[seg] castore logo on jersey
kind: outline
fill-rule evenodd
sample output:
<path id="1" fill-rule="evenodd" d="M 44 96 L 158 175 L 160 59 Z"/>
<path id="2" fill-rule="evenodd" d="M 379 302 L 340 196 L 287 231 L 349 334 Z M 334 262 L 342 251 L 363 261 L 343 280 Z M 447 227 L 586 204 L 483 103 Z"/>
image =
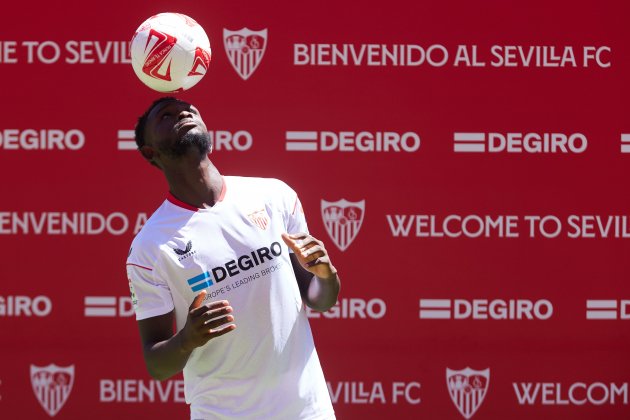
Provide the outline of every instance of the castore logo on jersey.
<path id="1" fill-rule="evenodd" d="M 192 242 L 190 239 L 186 244 L 186 246 L 182 249 L 177 248 L 179 247 L 172 247 L 173 251 L 179 256 L 177 261 L 181 261 L 188 258 L 193 255 L 197 253 L 197 251 L 196 250 L 192 250 Z"/>
<path id="2" fill-rule="evenodd" d="M 192 242 L 193 241 L 189 240 L 186 245 L 185 249 L 181 250 L 183 249 L 173 248 L 173 249 L 175 253 L 181 256 L 186 254 L 190 252 L 192 249 Z"/>

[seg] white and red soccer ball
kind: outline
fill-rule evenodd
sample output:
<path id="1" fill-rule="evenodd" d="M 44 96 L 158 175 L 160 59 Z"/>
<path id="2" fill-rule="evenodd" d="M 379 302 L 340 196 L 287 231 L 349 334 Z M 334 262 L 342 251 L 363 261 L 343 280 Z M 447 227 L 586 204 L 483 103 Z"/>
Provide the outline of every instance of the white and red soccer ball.
<path id="1" fill-rule="evenodd" d="M 211 58 L 210 42 L 203 28 L 193 19 L 185 15 L 177 13 L 161 13 L 149 18 L 140 25 L 131 39 L 130 47 L 132 66 L 139 79 L 146 85 L 159 92 L 180 92 L 191 88 L 201 80 L 207 71 Z"/>

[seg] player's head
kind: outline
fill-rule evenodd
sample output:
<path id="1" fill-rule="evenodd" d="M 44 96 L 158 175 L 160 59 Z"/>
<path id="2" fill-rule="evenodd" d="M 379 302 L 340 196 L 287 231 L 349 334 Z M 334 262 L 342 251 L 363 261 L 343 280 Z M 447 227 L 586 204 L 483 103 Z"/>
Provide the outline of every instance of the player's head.
<path id="1" fill-rule="evenodd" d="M 157 161 L 162 156 L 172 160 L 191 153 L 197 153 L 202 157 L 211 152 L 212 144 L 210 135 L 196 107 L 182 100 L 172 97 L 162 97 L 151 104 L 144 114 L 139 117 L 135 130 L 135 138 L 138 148 L 144 157 L 154 165 L 160 167 Z"/>

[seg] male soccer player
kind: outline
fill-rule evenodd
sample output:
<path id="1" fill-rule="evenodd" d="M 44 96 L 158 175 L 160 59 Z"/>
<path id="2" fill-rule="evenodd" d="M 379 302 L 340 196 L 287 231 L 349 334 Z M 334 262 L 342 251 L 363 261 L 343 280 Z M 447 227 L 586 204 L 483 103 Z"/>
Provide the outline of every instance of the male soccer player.
<path id="1" fill-rule="evenodd" d="M 208 131 L 197 109 L 184 101 L 169 97 L 155 101 L 139 119 L 136 128 L 136 142 L 143 157 L 163 172 L 170 190 L 167 198 L 149 219 L 133 241 L 127 262 L 127 271 L 147 367 L 153 378 L 164 380 L 183 370 L 186 400 L 191 406 L 191 419 L 334 419 L 334 413 L 303 305 L 323 312 L 336 303 L 340 285 L 339 277 L 322 242 L 309 235 L 301 204 L 295 192 L 280 180 L 222 176 L 209 159 L 212 147 Z"/>

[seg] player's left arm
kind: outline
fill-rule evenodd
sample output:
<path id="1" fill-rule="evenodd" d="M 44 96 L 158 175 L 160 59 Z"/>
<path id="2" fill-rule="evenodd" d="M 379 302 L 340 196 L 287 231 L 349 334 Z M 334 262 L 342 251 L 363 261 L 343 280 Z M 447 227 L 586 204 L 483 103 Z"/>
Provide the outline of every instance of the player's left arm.
<path id="1" fill-rule="evenodd" d="M 340 288 L 340 279 L 336 269 L 332 264 L 327 251 L 321 241 L 306 233 L 289 234 L 283 233 L 282 237 L 284 241 L 293 252 L 290 257 L 302 297 L 305 303 L 311 308 L 318 311 L 326 311 L 336 304 Z"/>

